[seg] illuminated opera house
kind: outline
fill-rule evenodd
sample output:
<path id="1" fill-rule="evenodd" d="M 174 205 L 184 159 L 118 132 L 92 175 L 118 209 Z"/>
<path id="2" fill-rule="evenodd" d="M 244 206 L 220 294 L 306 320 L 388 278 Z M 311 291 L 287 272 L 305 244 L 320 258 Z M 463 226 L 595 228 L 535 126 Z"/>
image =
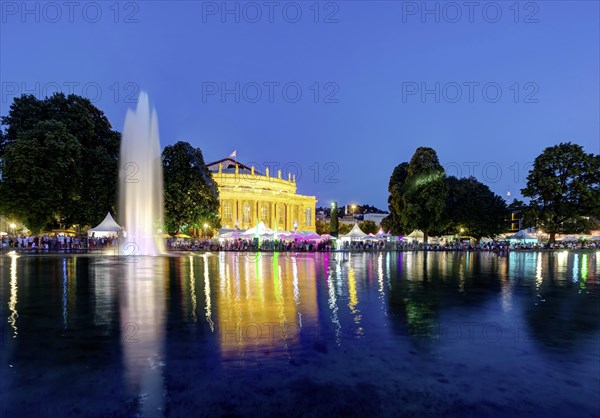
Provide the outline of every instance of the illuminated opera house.
<path id="1" fill-rule="evenodd" d="M 264 174 L 231 158 L 227 158 L 207 164 L 208 169 L 212 172 L 214 180 L 218 187 L 219 194 L 221 222 L 224 228 L 249 229 L 261 221 L 271 229 L 284 230 L 315 231 L 315 221 L 316 197 L 296 194 L 297 189 L 295 176 L 288 173 L 286 178 L 282 178 L 282 173 L 280 169 L 276 176 L 271 176 L 267 167 Z"/>

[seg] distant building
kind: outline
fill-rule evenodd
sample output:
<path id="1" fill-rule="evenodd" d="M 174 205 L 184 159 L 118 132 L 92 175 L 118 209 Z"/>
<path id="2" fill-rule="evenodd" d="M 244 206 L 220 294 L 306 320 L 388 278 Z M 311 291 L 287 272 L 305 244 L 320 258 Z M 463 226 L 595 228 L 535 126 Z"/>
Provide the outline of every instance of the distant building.
<path id="1" fill-rule="evenodd" d="M 224 228 L 231 228 L 248 229 L 256 225 L 257 221 L 261 221 L 274 230 L 276 221 L 278 230 L 296 230 L 315 231 L 316 196 L 297 195 L 295 178 L 288 173 L 286 179 L 282 178 L 282 173 L 280 169 L 275 177 L 271 176 L 268 169 L 262 174 L 253 168 L 236 161 L 232 158 L 226 158 L 207 164 L 208 169 L 213 173 L 213 179 L 218 186 L 221 222 Z"/>
<path id="2" fill-rule="evenodd" d="M 363 215 L 363 220 L 365 221 L 370 220 L 375 222 L 375 224 L 379 226 L 382 223 L 380 222 L 390 214 L 386 213 L 381 214 L 377 213 L 368 213 Z"/>
<path id="3" fill-rule="evenodd" d="M 516 210 L 511 212 L 510 227 L 510 232 L 516 232 L 521 230 L 522 219 L 520 210 Z"/>
<path id="4" fill-rule="evenodd" d="M 349 214 L 350 215 L 345 215 L 340 218 L 339 217 L 339 222 L 346 224 L 352 225 L 356 223 L 359 220 L 355 218 L 355 215 Z"/>

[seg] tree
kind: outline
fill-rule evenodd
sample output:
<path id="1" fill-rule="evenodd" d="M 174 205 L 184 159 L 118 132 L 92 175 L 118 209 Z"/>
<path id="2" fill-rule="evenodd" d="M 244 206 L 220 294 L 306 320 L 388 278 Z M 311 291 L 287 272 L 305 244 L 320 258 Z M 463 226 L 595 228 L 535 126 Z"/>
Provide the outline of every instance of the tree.
<path id="1" fill-rule="evenodd" d="M 339 233 L 339 228 L 338 211 L 337 202 L 333 202 L 331 211 L 330 222 L 330 234 L 334 237 L 338 237 Z"/>
<path id="2" fill-rule="evenodd" d="M 453 176 L 446 178 L 448 193 L 445 215 L 446 233 L 455 234 L 465 234 L 479 240 L 483 237 L 494 237 L 508 229 L 508 222 L 509 212 L 503 199 L 491 191 L 488 186 L 480 182 L 473 177 L 459 179 Z"/>
<path id="3" fill-rule="evenodd" d="M 382 220 L 382 227 L 396 235 L 400 235 L 405 232 L 401 220 L 400 214 L 403 208 L 402 195 L 404 191 L 404 187 L 408 173 L 408 162 L 404 162 L 396 166 L 390 178 L 388 186 L 388 191 L 390 194 L 388 198 L 388 205 L 390 213 L 387 217 Z"/>
<path id="4" fill-rule="evenodd" d="M 0 120 L 7 130 L 0 136 L 0 158 L 2 162 L 2 177 L 0 181 L 0 211 L 21 220 L 34 231 L 50 226 L 81 224 L 86 225 L 99 223 L 109 210 L 114 212 L 118 177 L 118 164 L 120 133 L 113 131 L 107 117 L 87 99 L 79 96 L 57 93 L 50 97 L 41 100 L 31 95 L 24 95 L 14 100 L 7 115 Z"/>
<path id="5" fill-rule="evenodd" d="M 315 225 L 316 233 L 320 235 L 326 234 L 330 234 L 330 224 L 323 221 L 317 219 L 315 223 Z"/>
<path id="6" fill-rule="evenodd" d="M 430 232 L 441 229 L 443 219 L 442 214 L 445 208 L 448 191 L 445 179 L 445 172 L 439 161 L 434 149 L 426 147 L 419 147 L 411 159 L 407 169 L 407 177 L 401 193 L 401 204 L 399 214 L 403 225 L 408 229 L 418 229 L 424 232 L 424 242 L 427 243 Z"/>
<path id="7" fill-rule="evenodd" d="M 193 148 L 189 143 L 180 141 L 173 145 L 165 147 L 162 154 L 164 186 L 165 226 L 168 232 L 174 234 L 187 230 L 191 227 L 203 229 L 203 223 L 208 223 L 211 228 L 220 228 L 218 190 L 204 161 L 200 148 Z"/>
<path id="8" fill-rule="evenodd" d="M 523 196 L 532 198 L 527 213 L 535 221 L 537 226 L 550 234 L 549 242 L 554 243 L 556 233 L 578 233 L 588 231 L 594 227 L 593 222 L 590 217 L 600 217 L 600 161 L 599 156 L 585 153 L 582 146 L 568 142 L 546 148 L 535 160 L 533 167 L 527 178 L 527 186 L 521 191 Z"/>
<path id="9" fill-rule="evenodd" d="M 344 223 L 340 223 L 339 226 L 338 234 L 341 235 L 343 235 L 349 233 L 352 229 L 353 225 L 348 224 Z"/>
<path id="10" fill-rule="evenodd" d="M 363 221 L 358 224 L 360 229 L 367 234 L 370 233 L 374 234 L 378 232 L 378 228 L 375 222 L 371 220 L 366 220 L 368 221 Z"/>

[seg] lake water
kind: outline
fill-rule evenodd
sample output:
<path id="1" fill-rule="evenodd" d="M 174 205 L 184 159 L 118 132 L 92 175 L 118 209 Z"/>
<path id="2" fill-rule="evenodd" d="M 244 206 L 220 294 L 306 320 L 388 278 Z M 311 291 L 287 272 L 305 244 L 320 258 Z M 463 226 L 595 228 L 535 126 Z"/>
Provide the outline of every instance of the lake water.
<path id="1" fill-rule="evenodd" d="M 215 253 L 159 257 L 119 258 L 95 255 L 3 255 L 0 259 L 0 417 L 71 417 L 137 416 L 142 417 L 259 416 L 313 417 L 352 416 L 558 416 L 597 417 L 600 413 L 600 252 L 514 253 L 499 256 L 491 253 L 404 253 L 271 254 Z"/>

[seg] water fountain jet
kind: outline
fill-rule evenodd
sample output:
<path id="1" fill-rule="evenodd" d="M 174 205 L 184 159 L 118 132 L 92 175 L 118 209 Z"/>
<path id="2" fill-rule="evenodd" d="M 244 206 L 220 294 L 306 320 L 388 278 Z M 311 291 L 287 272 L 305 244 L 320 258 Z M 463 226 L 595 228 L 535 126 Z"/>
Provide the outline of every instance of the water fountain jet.
<path id="1" fill-rule="evenodd" d="M 129 109 L 126 115 L 120 149 L 119 192 L 119 220 L 125 231 L 126 236 L 122 240 L 120 246 L 126 255 L 158 255 L 164 252 L 164 242 L 158 234 L 163 222 L 163 182 L 161 152 L 158 129 L 157 113 L 155 109 L 150 110 L 149 98 L 145 92 L 141 92 L 138 101 L 137 108 L 133 110 Z"/>

